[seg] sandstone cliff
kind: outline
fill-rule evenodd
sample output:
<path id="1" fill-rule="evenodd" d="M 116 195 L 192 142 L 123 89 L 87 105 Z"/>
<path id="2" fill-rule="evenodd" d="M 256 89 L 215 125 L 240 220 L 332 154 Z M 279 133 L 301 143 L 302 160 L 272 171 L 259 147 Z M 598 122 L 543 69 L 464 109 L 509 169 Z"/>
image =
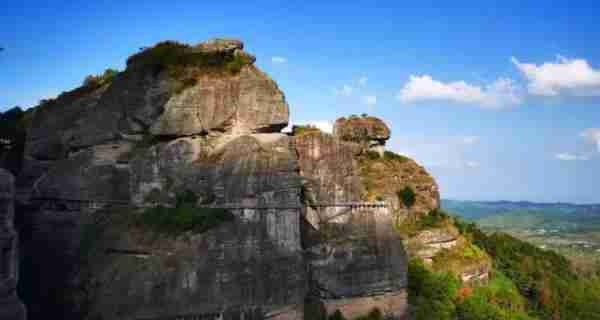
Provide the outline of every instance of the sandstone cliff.
<path id="1" fill-rule="evenodd" d="M 349 319 L 379 308 L 385 315 L 401 319 L 406 313 L 406 271 L 407 259 L 399 236 L 393 228 L 395 216 L 383 202 L 366 202 L 357 157 L 365 146 L 327 135 L 288 136 L 279 132 L 288 122 L 288 106 L 276 83 L 254 66 L 254 57 L 244 51 L 241 41 L 216 39 L 194 46 L 166 41 L 130 57 L 124 72 L 107 71 L 101 76 L 88 77 L 83 86 L 37 106 L 25 144 L 24 167 L 19 177 L 19 200 L 30 209 L 23 214 L 27 238 L 22 273 L 29 281 L 24 287 L 32 320 L 50 315 L 64 319 L 161 319 L 165 318 L 284 319 L 319 318 L 340 309 Z M 178 225 L 197 222 L 199 215 L 207 219 L 202 229 L 166 233 L 156 228 L 161 222 L 147 222 L 147 217 Z M 368 131 L 370 148 L 381 146 L 389 132 Z M 224 208 L 230 218 L 221 221 L 211 216 L 214 208 Z M 193 199 L 181 206 L 182 195 L 193 195 Z"/>
<path id="2" fill-rule="evenodd" d="M 125 71 L 107 70 L 103 75 L 87 77 L 82 86 L 41 104 L 23 118 L 22 128 L 28 128 L 26 139 L 17 153 L 17 192 L 23 253 L 21 290 L 31 320 L 52 317 L 64 319 L 323 319 L 338 311 L 349 320 L 364 315 L 377 308 L 388 318 L 407 318 L 407 259 L 421 257 L 433 268 L 452 271 L 468 282 L 487 278 L 489 258 L 454 229 L 448 217 L 439 213 L 440 197 L 435 179 L 413 160 L 384 149 L 392 132 L 382 120 L 364 115 L 337 119 L 332 135 L 315 129 L 295 127 L 291 135 L 280 133 L 288 121 L 289 112 L 285 97 L 275 82 L 254 65 L 255 57 L 245 52 L 241 41 L 217 39 L 193 46 L 169 41 L 147 48 L 130 57 Z M 17 309 L 12 288 L 5 295 Z"/>
<path id="3" fill-rule="evenodd" d="M 466 283 L 476 281 L 486 280 L 491 267 L 490 258 L 466 239 L 462 237 L 451 222 L 451 218 L 440 211 L 440 197 L 438 185 L 435 180 L 424 168 L 411 159 L 385 150 L 385 144 L 392 132 L 382 120 L 364 115 L 338 119 L 335 123 L 334 130 L 335 140 L 347 150 L 346 154 L 351 154 L 353 161 L 342 160 L 338 157 L 329 157 L 332 169 L 327 170 L 326 162 L 317 166 L 317 172 L 312 172 L 316 181 L 324 181 L 337 184 L 338 188 L 325 188 L 329 190 L 347 190 L 344 195 L 371 201 L 383 201 L 388 205 L 393 216 L 395 230 L 402 238 L 409 257 L 422 259 L 433 268 L 454 273 Z M 347 188 L 342 181 L 354 181 L 357 187 Z M 303 136 L 302 140 L 306 140 L 310 137 L 319 135 L 311 133 Z M 301 168 L 306 167 L 310 172 L 311 166 L 303 166 L 301 161 Z M 336 177 L 345 172 L 344 179 Z"/>

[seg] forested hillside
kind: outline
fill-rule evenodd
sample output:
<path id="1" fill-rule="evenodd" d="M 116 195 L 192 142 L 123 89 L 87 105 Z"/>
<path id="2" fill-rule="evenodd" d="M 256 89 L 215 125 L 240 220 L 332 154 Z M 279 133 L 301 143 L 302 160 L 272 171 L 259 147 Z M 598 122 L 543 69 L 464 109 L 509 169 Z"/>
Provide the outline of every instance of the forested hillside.
<path id="1" fill-rule="evenodd" d="M 434 271 L 418 260 L 411 261 L 409 268 L 409 301 L 414 306 L 414 319 L 459 319 L 463 320 L 494 319 L 600 319 L 600 272 L 575 273 L 568 259 L 552 251 L 542 249 L 504 233 L 485 234 L 473 223 L 467 223 L 455 218 L 450 218 L 461 234 L 487 253 L 493 260 L 493 269 L 488 282 L 468 285 L 461 282 L 451 273 Z"/>

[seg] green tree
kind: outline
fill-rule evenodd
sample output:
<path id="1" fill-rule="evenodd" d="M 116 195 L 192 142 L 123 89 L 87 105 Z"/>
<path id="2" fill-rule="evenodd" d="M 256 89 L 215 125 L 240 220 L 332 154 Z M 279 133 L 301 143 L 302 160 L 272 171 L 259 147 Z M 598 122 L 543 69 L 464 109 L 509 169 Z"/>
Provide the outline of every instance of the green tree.
<path id="1" fill-rule="evenodd" d="M 398 192 L 397 191 L 397 195 L 406 208 L 410 208 L 415 204 L 416 200 L 416 195 L 413 189 L 409 186 L 406 186 Z"/>

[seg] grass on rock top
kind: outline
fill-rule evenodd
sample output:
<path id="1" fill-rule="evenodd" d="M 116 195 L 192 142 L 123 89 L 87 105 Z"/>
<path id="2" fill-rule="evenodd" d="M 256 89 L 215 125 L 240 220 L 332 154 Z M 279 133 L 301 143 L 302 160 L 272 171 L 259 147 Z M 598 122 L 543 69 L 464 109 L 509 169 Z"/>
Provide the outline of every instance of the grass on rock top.
<path id="1" fill-rule="evenodd" d="M 143 49 L 142 51 L 129 57 L 127 61 L 128 66 L 133 65 L 142 66 L 152 71 L 155 75 L 165 70 L 173 80 L 177 80 L 172 85 L 172 92 L 176 94 L 180 93 L 185 89 L 198 83 L 193 71 L 204 73 L 221 74 L 229 74 L 234 75 L 239 73 L 245 65 L 250 65 L 254 62 L 251 57 L 243 54 L 230 54 L 211 52 L 207 52 L 191 46 L 174 41 L 165 41 L 159 43 L 153 47 Z"/>
<path id="2" fill-rule="evenodd" d="M 396 225 L 396 228 L 403 237 L 411 237 L 417 235 L 420 231 L 439 228 L 455 229 L 452 218 L 441 209 L 433 209 L 426 215 L 409 214 L 406 218 Z"/>
<path id="3" fill-rule="evenodd" d="M 140 52 L 129 57 L 127 61 L 128 66 L 133 64 L 146 66 L 155 68 L 157 72 L 167 69 L 171 75 L 176 77 L 180 71 L 178 67 L 196 67 L 206 69 L 219 69 L 227 71 L 233 74 L 238 73 L 244 65 L 253 64 L 252 58 L 242 55 L 237 55 L 217 53 L 209 53 L 179 42 L 173 41 L 165 41 L 159 43 L 153 47 L 144 49 Z"/>
<path id="4" fill-rule="evenodd" d="M 292 132 L 294 136 L 298 136 L 306 134 L 315 133 L 320 133 L 321 131 L 320 129 L 312 125 L 294 125 L 292 128 Z"/>
<path id="5" fill-rule="evenodd" d="M 375 199 L 384 198 L 384 195 L 391 195 L 396 194 L 405 188 L 415 183 L 417 184 L 421 182 L 419 179 L 421 173 L 427 177 L 426 172 L 418 172 L 422 169 L 412 160 L 404 156 L 396 154 L 390 151 L 385 151 L 383 157 L 378 153 L 373 151 L 366 151 L 361 154 L 358 159 L 361 180 L 365 188 L 364 198 L 370 201 Z M 410 177 L 410 184 L 404 183 L 408 179 L 399 178 L 402 176 Z"/>

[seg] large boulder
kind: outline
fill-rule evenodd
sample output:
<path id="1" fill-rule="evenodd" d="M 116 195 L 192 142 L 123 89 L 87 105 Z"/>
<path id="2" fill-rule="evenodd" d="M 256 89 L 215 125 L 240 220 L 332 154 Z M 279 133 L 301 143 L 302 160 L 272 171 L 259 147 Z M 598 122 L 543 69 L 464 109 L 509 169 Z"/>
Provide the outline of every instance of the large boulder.
<path id="1" fill-rule="evenodd" d="M 283 94 L 275 82 L 253 65 L 254 58 L 242 51 L 243 44 L 236 40 L 222 40 L 216 39 L 194 46 L 190 46 L 173 42 L 162 42 L 129 58 L 127 70 L 91 82 L 87 82 L 81 87 L 41 103 L 35 110 L 27 137 L 25 153 L 25 168 L 39 168 L 34 175 L 24 173 L 25 188 L 30 189 L 39 177 L 52 166 L 54 161 L 62 160 L 77 152 L 97 145 L 119 142 L 132 135 L 165 137 L 169 139 L 184 136 L 202 136 L 213 132 L 222 133 L 251 133 L 278 132 L 287 125 L 289 116 L 288 106 Z"/>
<path id="2" fill-rule="evenodd" d="M 14 177 L 7 171 L 0 168 L 0 320 L 23 320 L 27 317 L 24 306 L 19 299 L 16 291 L 18 279 L 18 237 L 14 227 Z"/>
<path id="3" fill-rule="evenodd" d="M 388 126 L 381 120 L 375 117 L 367 116 L 363 116 L 359 117 L 354 115 L 344 119 L 344 117 L 337 119 L 334 125 L 334 134 L 340 139 L 346 141 L 358 143 L 368 146 L 370 150 L 383 155 L 384 147 L 386 142 L 390 137 L 391 132 Z"/>
<path id="4" fill-rule="evenodd" d="M 150 128 L 150 132 L 155 135 L 172 136 L 183 136 L 206 133 L 210 131 L 224 131 L 235 130 L 248 133 L 257 132 L 279 132 L 287 125 L 289 114 L 288 107 L 283 94 L 278 88 L 274 81 L 254 67 L 250 66 L 242 69 L 238 75 L 227 75 L 216 78 L 210 75 L 198 76 L 195 84 L 185 89 L 179 94 L 171 98 L 164 106 L 164 111 Z"/>

